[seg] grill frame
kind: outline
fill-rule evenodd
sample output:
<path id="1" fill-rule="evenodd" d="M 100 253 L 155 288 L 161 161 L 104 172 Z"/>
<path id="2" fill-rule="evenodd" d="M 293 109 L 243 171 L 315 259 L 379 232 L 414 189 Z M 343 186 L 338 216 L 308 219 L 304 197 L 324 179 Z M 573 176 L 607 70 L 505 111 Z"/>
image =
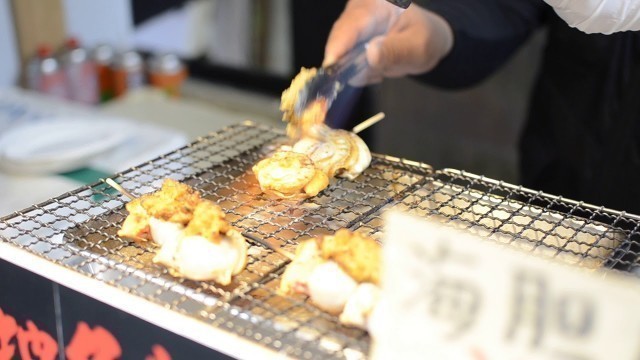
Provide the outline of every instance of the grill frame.
<path id="1" fill-rule="evenodd" d="M 533 244 L 529 250 L 590 267 L 635 272 L 638 267 L 638 238 L 640 234 L 640 217 L 558 197 L 453 169 L 434 170 L 428 165 L 383 155 L 374 155 L 371 167 L 355 180 L 339 179 L 317 197 L 301 201 L 268 200 L 260 194 L 254 179 L 247 171 L 255 162 L 278 146 L 284 137 L 283 131 L 247 122 L 220 130 L 172 152 L 115 175 L 114 179 L 136 196 L 158 189 L 162 179 L 168 176 L 188 183 L 222 206 L 232 224 L 248 236 L 250 259 L 246 269 L 226 288 L 208 282 L 196 282 L 172 276 L 164 267 L 152 263 L 153 247 L 117 238 L 115 232 L 126 214 L 123 208 L 126 199 L 100 182 L 84 186 L 42 203 L 0 218 L 0 241 L 12 244 L 82 274 L 206 323 L 292 356 L 302 358 L 366 358 L 370 340 L 366 332 L 339 325 L 336 317 L 322 312 L 301 296 L 286 297 L 277 294 L 277 283 L 289 259 L 266 248 L 251 238 L 267 239 L 292 252 L 297 243 L 309 237 L 331 233 L 341 227 L 368 232 L 378 239 L 381 232 L 381 214 L 388 209 L 404 208 L 423 217 L 441 219 L 453 226 L 465 228 L 511 246 Z M 554 238 L 558 245 L 550 246 L 544 242 Z"/>

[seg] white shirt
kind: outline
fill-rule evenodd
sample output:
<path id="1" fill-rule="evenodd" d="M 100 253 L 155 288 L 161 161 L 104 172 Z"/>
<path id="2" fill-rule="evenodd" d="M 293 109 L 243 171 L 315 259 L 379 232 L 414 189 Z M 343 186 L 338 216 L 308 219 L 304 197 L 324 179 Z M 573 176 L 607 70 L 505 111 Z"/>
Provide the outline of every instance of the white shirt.
<path id="1" fill-rule="evenodd" d="M 640 0 L 545 0 L 545 2 L 554 7 L 556 13 L 572 27 L 574 27 L 586 33 L 598 33 L 609 34 L 622 31 L 635 31 L 640 30 Z"/>

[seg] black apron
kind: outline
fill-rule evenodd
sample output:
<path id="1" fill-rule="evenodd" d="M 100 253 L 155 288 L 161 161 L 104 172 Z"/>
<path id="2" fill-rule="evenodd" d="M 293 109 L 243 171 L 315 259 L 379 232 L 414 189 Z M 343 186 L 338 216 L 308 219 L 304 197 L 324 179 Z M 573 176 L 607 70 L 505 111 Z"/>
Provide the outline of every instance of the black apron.
<path id="1" fill-rule="evenodd" d="M 520 166 L 521 182 L 528 187 L 573 199 L 628 212 L 640 214 L 640 33 L 627 32 L 610 35 L 589 35 L 569 27 L 560 19 L 554 16 L 550 19 L 547 47 L 545 51 L 539 77 L 530 102 L 529 116 L 520 141 Z"/>

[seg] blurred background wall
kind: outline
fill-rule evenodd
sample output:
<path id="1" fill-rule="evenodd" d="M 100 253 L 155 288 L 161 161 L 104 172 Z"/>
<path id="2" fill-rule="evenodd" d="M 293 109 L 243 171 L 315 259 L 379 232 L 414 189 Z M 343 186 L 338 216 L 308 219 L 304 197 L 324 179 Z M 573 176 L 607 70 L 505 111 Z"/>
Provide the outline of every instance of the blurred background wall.
<path id="1" fill-rule="evenodd" d="M 64 16 L 67 33 L 80 37 L 86 46 L 92 47 L 102 43 L 113 44 L 119 47 L 128 47 L 132 46 L 131 40 L 134 33 L 133 19 L 131 5 L 129 0 L 64 0 L 63 4 L 64 8 Z"/>
<path id="2" fill-rule="evenodd" d="M 0 87 L 6 87 L 14 84 L 17 82 L 20 70 L 19 59 L 16 43 L 13 19 L 11 8 L 10 0 L 0 0 Z"/>

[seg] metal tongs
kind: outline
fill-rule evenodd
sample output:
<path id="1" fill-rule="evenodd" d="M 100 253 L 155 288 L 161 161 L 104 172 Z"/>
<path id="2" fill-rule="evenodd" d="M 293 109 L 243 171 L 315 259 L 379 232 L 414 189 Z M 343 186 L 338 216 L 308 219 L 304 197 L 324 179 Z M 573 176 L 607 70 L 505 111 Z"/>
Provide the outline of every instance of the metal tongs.
<path id="1" fill-rule="evenodd" d="M 366 55 L 366 43 L 363 42 L 354 47 L 334 64 L 319 69 L 314 77 L 310 79 L 298 93 L 294 107 L 295 116 L 301 117 L 306 108 L 317 99 L 324 98 L 327 102 L 327 108 L 330 108 L 332 102 L 336 99 L 338 94 L 352 78 L 366 70 L 368 66 Z"/>
<path id="2" fill-rule="evenodd" d="M 361 42 L 352 49 L 335 63 L 326 67 L 320 68 L 316 74 L 298 93 L 294 107 L 294 112 L 297 117 L 301 117 L 308 105 L 317 99 L 322 98 L 326 99 L 328 109 L 337 97 L 338 93 L 343 89 L 345 84 L 355 76 L 366 70 L 368 63 L 366 57 L 366 42 Z M 386 0 L 390 3 L 402 9 L 408 8 L 412 1 L 410 0 Z"/>

